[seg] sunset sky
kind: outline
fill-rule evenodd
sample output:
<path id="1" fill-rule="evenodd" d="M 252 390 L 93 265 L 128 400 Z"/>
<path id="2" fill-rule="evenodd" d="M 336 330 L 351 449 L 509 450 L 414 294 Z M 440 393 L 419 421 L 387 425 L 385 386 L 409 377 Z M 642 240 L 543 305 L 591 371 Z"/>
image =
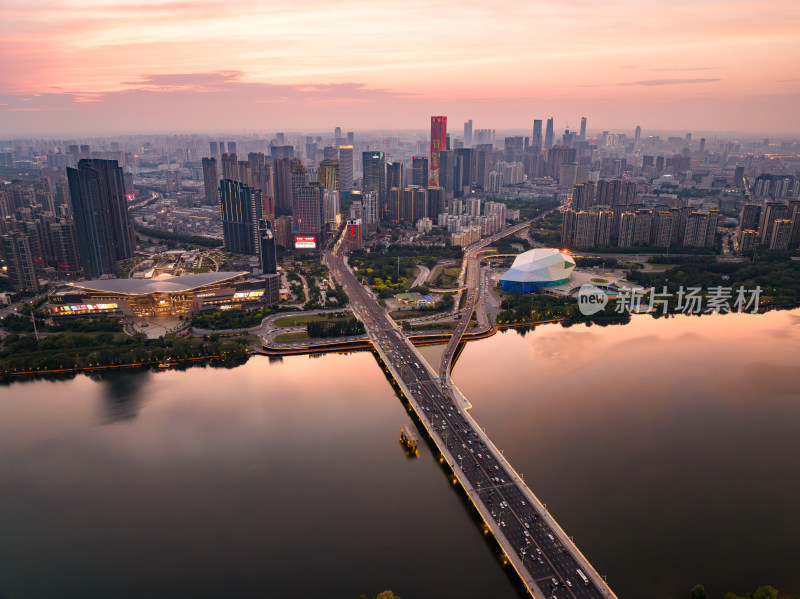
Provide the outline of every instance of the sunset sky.
<path id="1" fill-rule="evenodd" d="M 773 134 L 800 132 L 800 1 L 672 0 L 668 2 L 644 0 L 477 1 L 284 1 L 0 0 L 0 136 L 84 136 L 107 133 L 328 130 L 339 124 L 346 130 L 425 128 L 432 114 L 448 114 L 451 130 L 472 117 L 475 128 L 529 129 L 534 118 L 555 117 L 556 128 L 577 127 L 581 116 L 588 116 L 590 129 L 630 130 L 639 123 L 644 130 L 727 131 Z"/>

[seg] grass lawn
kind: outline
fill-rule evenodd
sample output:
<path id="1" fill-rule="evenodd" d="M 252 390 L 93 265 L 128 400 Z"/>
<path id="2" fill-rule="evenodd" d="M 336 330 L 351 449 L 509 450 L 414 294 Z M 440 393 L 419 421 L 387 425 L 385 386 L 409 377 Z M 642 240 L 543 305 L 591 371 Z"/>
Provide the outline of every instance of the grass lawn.
<path id="1" fill-rule="evenodd" d="M 299 341 L 306 341 L 310 339 L 309 335 L 304 331 L 299 332 L 295 332 L 287 333 L 280 334 L 275 337 L 275 342 L 282 343 L 289 343 Z"/>
<path id="2" fill-rule="evenodd" d="M 442 271 L 436 278 L 433 284 L 434 286 L 442 288 L 453 287 L 457 282 L 458 277 L 461 271 L 460 267 L 456 266 L 452 267 L 445 267 Z"/>
<path id="3" fill-rule="evenodd" d="M 609 281 L 607 279 L 599 278 L 593 278 L 592 277 L 591 282 L 599 284 L 607 284 Z"/>
<path id="4" fill-rule="evenodd" d="M 399 310 L 390 312 L 389 316 L 395 320 L 400 320 L 435 314 L 446 311 L 437 309 L 427 310 L 410 309 L 408 310 Z"/>
<path id="5" fill-rule="evenodd" d="M 278 319 L 275 324 L 280 327 L 293 327 L 298 326 L 312 322 L 320 322 L 331 323 L 342 322 L 352 317 L 351 314 L 343 317 L 335 317 L 327 315 L 301 315 L 299 316 L 291 316 Z"/>

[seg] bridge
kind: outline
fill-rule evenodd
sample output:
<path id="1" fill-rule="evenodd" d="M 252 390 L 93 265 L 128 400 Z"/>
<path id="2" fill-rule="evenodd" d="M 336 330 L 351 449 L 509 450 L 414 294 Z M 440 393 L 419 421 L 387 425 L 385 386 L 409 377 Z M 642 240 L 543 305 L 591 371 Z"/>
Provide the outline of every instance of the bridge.
<path id="1" fill-rule="evenodd" d="M 396 324 L 377 303 L 371 293 L 359 283 L 342 258 L 344 249 L 341 241 L 323 257 L 332 273 L 349 294 L 352 309 L 363 322 L 374 349 L 399 386 L 440 454 L 440 458 L 448 464 L 465 493 L 495 538 L 531 596 L 540 599 L 556 596 L 577 599 L 610 599 L 616 596 L 507 461 L 469 414 L 470 404 L 449 378 L 453 357 L 467 327 L 478 298 L 479 266 L 478 253 L 500 237 L 518 233 L 531 223 L 526 221 L 466 248 L 462 271 L 468 290 L 464 314 L 445 351 L 438 372 L 434 372 Z"/>

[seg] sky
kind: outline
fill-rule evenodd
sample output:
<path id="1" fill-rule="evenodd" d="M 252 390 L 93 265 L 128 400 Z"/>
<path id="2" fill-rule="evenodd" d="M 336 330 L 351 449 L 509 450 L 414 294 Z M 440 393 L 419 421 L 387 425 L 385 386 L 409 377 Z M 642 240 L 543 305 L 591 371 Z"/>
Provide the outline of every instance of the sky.
<path id="1" fill-rule="evenodd" d="M 577 128 L 582 115 L 588 118 L 589 130 L 631 131 L 637 124 L 648 130 L 737 132 L 768 135 L 800 134 L 800 2 L 796 0 L 561 0 L 451 1 L 225 0 L 0 0 L 0 136 L 86 136 L 103 134 L 171 132 L 276 131 L 427 129 L 431 114 L 447 115 L 451 131 L 472 118 L 474 128 L 529 129 L 534 118 L 554 117 L 556 129 Z"/>

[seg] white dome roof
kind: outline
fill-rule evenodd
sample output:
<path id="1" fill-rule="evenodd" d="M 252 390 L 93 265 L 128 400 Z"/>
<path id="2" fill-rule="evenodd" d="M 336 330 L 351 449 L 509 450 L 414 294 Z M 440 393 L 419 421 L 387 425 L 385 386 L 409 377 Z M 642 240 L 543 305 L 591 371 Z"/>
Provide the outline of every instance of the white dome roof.
<path id="1" fill-rule="evenodd" d="M 511 267 L 501 278 L 503 280 L 524 283 L 550 283 L 564 280 L 569 278 L 575 266 L 575 262 L 572 257 L 556 249 L 546 248 L 537 248 L 518 255 L 515 259 Z"/>

